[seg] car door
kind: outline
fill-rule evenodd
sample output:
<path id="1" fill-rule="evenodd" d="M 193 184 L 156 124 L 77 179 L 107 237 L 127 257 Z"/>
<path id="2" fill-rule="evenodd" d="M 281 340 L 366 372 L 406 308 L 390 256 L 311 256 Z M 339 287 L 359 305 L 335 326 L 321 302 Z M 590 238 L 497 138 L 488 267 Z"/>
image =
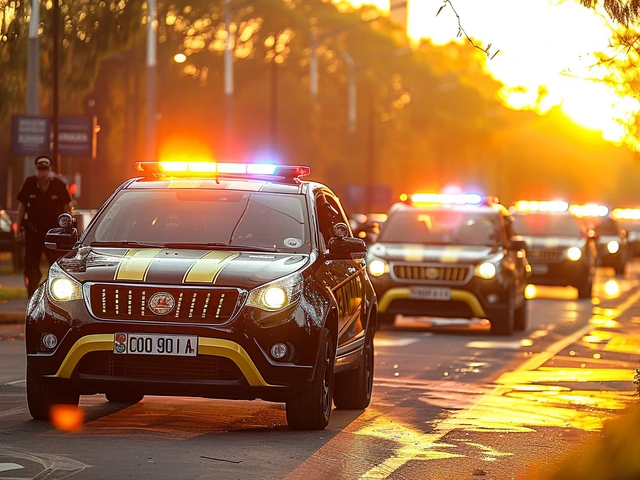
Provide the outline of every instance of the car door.
<path id="1" fill-rule="evenodd" d="M 364 337 L 364 333 L 366 326 L 366 320 L 363 316 L 364 306 L 365 259 L 337 259 L 329 255 L 328 244 L 330 238 L 334 235 L 336 225 L 340 223 L 349 224 L 338 199 L 330 192 L 323 190 L 315 196 L 315 205 L 320 232 L 319 247 L 325 254 L 325 260 L 322 266 L 322 278 L 334 298 L 338 313 L 338 354 L 347 353 L 351 348 L 356 348 L 359 344 L 358 340 Z M 351 232 L 349 229 L 347 234 L 351 236 Z"/>

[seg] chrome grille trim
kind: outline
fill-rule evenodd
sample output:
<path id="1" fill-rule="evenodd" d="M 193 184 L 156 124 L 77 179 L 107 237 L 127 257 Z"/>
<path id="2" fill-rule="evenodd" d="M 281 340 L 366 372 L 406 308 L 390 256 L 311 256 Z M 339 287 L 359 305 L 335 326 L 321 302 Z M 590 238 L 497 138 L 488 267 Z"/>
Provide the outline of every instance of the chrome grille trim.
<path id="1" fill-rule="evenodd" d="M 392 262 L 390 265 L 390 272 L 392 277 L 395 281 L 402 282 L 420 283 L 429 284 L 446 284 L 459 285 L 467 283 L 473 275 L 473 267 L 469 265 L 457 264 L 426 264 L 404 263 Z M 435 270 L 438 274 L 433 278 L 429 278 L 427 271 L 431 269 Z"/>
<path id="2" fill-rule="evenodd" d="M 88 282 L 83 285 L 84 302 L 91 315 L 100 320 L 114 321 L 141 322 L 146 323 L 216 325 L 224 324 L 235 317 L 248 295 L 247 291 L 239 288 L 228 288 L 211 286 L 189 285 L 131 284 L 99 282 Z M 148 309 L 147 299 L 157 292 L 169 292 L 176 300 L 176 305 L 173 311 L 166 315 L 156 315 Z"/>

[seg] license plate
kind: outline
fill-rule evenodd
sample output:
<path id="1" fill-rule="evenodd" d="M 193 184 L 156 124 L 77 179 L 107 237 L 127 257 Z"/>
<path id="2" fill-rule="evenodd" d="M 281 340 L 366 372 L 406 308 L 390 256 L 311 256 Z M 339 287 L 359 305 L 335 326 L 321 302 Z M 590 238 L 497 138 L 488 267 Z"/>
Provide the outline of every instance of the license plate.
<path id="1" fill-rule="evenodd" d="M 158 355 L 169 356 L 197 356 L 198 336 L 154 334 L 124 333 L 115 333 L 114 354 Z"/>
<path id="2" fill-rule="evenodd" d="M 544 264 L 532 264 L 531 266 L 533 275 L 534 274 L 547 274 L 549 270 L 548 265 Z"/>
<path id="3" fill-rule="evenodd" d="M 410 294 L 410 299 L 435 300 L 442 300 L 446 301 L 451 299 L 451 292 L 449 288 L 427 287 L 419 287 L 415 288 L 412 288 Z"/>

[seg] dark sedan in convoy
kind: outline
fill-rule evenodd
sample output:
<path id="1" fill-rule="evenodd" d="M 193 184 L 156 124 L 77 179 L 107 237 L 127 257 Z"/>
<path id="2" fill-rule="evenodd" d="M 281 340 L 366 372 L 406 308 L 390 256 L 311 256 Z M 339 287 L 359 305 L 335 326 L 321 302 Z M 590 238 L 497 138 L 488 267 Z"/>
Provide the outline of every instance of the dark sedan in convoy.
<path id="1" fill-rule="evenodd" d="M 261 164 L 138 163 L 142 176 L 124 182 L 105 203 L 79 239 L 70 214 L 61 214 L 60 227 L 47 233 L 47 247 L 69 251 L 50 268 L 48 278 L 30 300 L 26 317 L 27 393 L 29 410 L 35 419 L 50 419 L 50 408 L 56 404 L 78 404 L 80 395 L 104 393 L 110 402 L 136 403 L 148 394 L 237 399 L 261 399 L 286 403 L 287 422 L 294 429 L 325 429 L 333 408 L 364 409 L 371 400 L 374 361 L 373 340 L 377 325 L 377 301 L 365 268 L 366 245 L 353 236 L 338 198 L 326 185 L 302 180 L 309 168 Z"/>
<path id="2" fill-rule="evenodd" d="M 589 214 L 583 215 L 579 208 L 573 209 L 574 213 L 581 217 L 585 223 L 587 227 L 595 232 L 597 236 L 597 248 L 598 252 L 599 266 L 610 267 L 614 269 L 616 275 L 624 275 L 632 256 L 631 250 L 628 242 L 627 233 L 609 213 L 607 207 L 601 206 L 597 214 L 591 214 L 594 209 L 589 209 Z"/>
<path id="3" fill-rule="evenodd" d="M 572 286 L 578 289 L 578 298 L 590 298 L 597 268 L 598 256 L 594 231 L 588 230 L 584 223 L 568 211 L 569 203 L 561 201 L 522 201 L 515 202 L 513 211 L 516 231 L 527 241 L 527 258 L 531 266 L 532 275 L 528 282 L 533 284 L 555 286 Z"/>
<path id="4" fill-rule="evenodd" d="M 507 335 L 527 329 L 527 302 L 524 292 L 529 274 L 529 265 L 526 258 L 524 241 L 513 234 L 511 215 L 503 205 L 475 194 L 414 194 L 409 200 L 395 204 L 390 210 L 376 243 L 369 247 L 368 268 L 379 302 L 379 317 L 381 322 L 393 323 L 397 315 L 467 318 L 485 318 L 490 320 L 492 334 Z"/>
<path id="5" fill-rule="evenodd" d="M 626 232 L 628 243 L 630 256 L 640 256 L 640 208 L 633 208 L 628 207 L 624 208 L 616 208 L 612 210 L 612 216 L 619 224 L 622 229 Z"/>

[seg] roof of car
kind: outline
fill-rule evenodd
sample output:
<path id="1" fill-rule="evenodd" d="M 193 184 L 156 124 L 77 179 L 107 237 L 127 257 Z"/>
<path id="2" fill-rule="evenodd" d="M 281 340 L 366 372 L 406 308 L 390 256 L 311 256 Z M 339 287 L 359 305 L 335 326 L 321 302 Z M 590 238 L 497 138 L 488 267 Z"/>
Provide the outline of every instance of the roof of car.
<path id="1" fill-rule="evenodd" d="M 302 192 L 303 185 L 308 184 L 310 182 L 286 183 L 260 180 L 246 179 L 225 179 L 199 178 L 195 177 L 191 178 L 163 178 L 159 179 L 144 177 L 134 179 L 124 187 L 128 189 L 203 189 L 226 190 L 258 191 L 262 192 L 279 193 L 298 194 Z"/>

